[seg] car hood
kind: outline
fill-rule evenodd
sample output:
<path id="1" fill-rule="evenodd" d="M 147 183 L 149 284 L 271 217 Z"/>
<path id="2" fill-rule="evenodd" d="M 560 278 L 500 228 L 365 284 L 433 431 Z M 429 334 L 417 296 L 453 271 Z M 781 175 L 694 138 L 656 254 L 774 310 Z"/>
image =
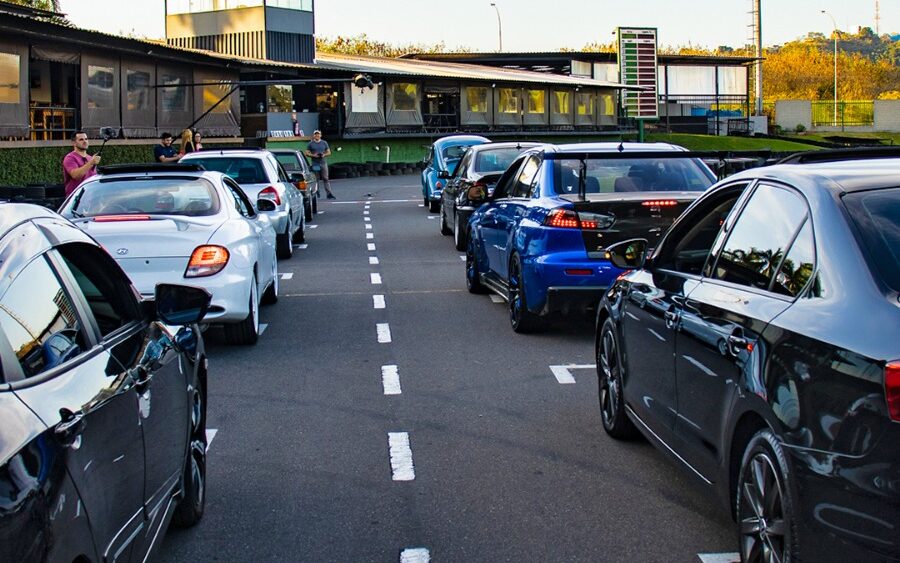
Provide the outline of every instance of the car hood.
<path id="1" fill-rule="evenodd" d="M 197 246 L 206 244 L 222 222 L 218 219 L 214 221 L 206 218 L 168 217 L 154 217 L 148 220 L 99 222 L 89 219 L 78 221 L 78 226 L 101 243 L 114 258 L 185 257 L 189 257 Z"/>

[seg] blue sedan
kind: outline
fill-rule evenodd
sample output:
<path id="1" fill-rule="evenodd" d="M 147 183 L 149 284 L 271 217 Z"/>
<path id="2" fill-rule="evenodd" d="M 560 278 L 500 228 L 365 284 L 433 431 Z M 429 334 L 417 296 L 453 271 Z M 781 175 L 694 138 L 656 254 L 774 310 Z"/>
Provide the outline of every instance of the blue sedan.
<path id="1" fill-rule="evenodd" d="M 442 190 L 447 181 L 451 177 L 467 148 L 472 146 L 491 142 L 487 138 L 475 135 L 454 135 L 438 139 L 430 147 L 425 160 L 426 166 L 421 175 L 423 199 L 426 208 L 431 212 L 437 212 L 440 207 Z"/>
<path id="2" fill-rule="evenodd" d="M 538 328 L 550 313 L 581 312 L 596 308 L 602 294 L 622 271 L 611 264 L 605 255 L 608 245 L 631 238 L 646 238 L 652 245 L 684 209 L 717 179 L 702 161 L 684 154 L 683 148 L 667 144 L 597 143 L 559 146 L 545 145 L 521 153 L 498 181 L 494 192 L 473 214 L 467 226 L 466 279 L 470 293 L 493 291 L 508 301 L 512 330 L 524 333 Z"/>

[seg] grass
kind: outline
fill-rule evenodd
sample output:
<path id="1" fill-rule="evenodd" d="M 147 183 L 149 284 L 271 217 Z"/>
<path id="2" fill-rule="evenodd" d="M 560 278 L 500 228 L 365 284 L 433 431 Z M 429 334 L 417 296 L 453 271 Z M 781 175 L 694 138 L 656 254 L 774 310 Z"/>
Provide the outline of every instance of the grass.
<path id="1" fill-rule="evenodd" d="M 820 148 L 803 142 L 799 138 L 797 142 L 774 139 L 732 136 L 719 136 L 684 134 L 648 134 L 645 139 L 651 142 L 666 142 L 682 146 L 690 150 L 707 151 L 771 150 L 777 152 L 800 151 Z"/>

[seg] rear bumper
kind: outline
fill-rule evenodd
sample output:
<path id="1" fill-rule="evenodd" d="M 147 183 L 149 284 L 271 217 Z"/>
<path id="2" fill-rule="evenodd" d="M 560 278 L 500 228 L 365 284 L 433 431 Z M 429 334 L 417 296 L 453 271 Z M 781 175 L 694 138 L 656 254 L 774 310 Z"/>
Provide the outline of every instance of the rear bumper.
<path id="1" fill-rule="evenodd" d="M 600 300 L 607 288 L 603 287 L 548 287 L 547 295 L 541 315 L 547 315 L 552 313 L 571 314 L 583 314 L 589 311 L 596 310 Z"/>
<path id="2" fill-rule="evenodd" d="M 526 258 L 524 266 L 526 278 L 526 299 L 529 304 L 529 309 L 538 314 L 547 314 L 555 312 L 568 313 L 584 312 L 595 309 L 603 293 L 615 280 L 622 271 L 605 260 L 590 260 L 584 251 L 568 251 L 542 255 L 530 260 Z"/>

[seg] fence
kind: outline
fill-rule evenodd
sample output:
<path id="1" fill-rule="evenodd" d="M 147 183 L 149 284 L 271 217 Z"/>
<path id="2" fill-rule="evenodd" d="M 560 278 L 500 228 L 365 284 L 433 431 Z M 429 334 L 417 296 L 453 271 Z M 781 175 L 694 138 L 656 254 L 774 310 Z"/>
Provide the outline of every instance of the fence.
<path id="1" fill-rule="evenodd" d="M 822 126 L 874 126 L 874 101 L 838 101 L 836 109 L 834 101 L 811 101 L 813 127 Z"/>

